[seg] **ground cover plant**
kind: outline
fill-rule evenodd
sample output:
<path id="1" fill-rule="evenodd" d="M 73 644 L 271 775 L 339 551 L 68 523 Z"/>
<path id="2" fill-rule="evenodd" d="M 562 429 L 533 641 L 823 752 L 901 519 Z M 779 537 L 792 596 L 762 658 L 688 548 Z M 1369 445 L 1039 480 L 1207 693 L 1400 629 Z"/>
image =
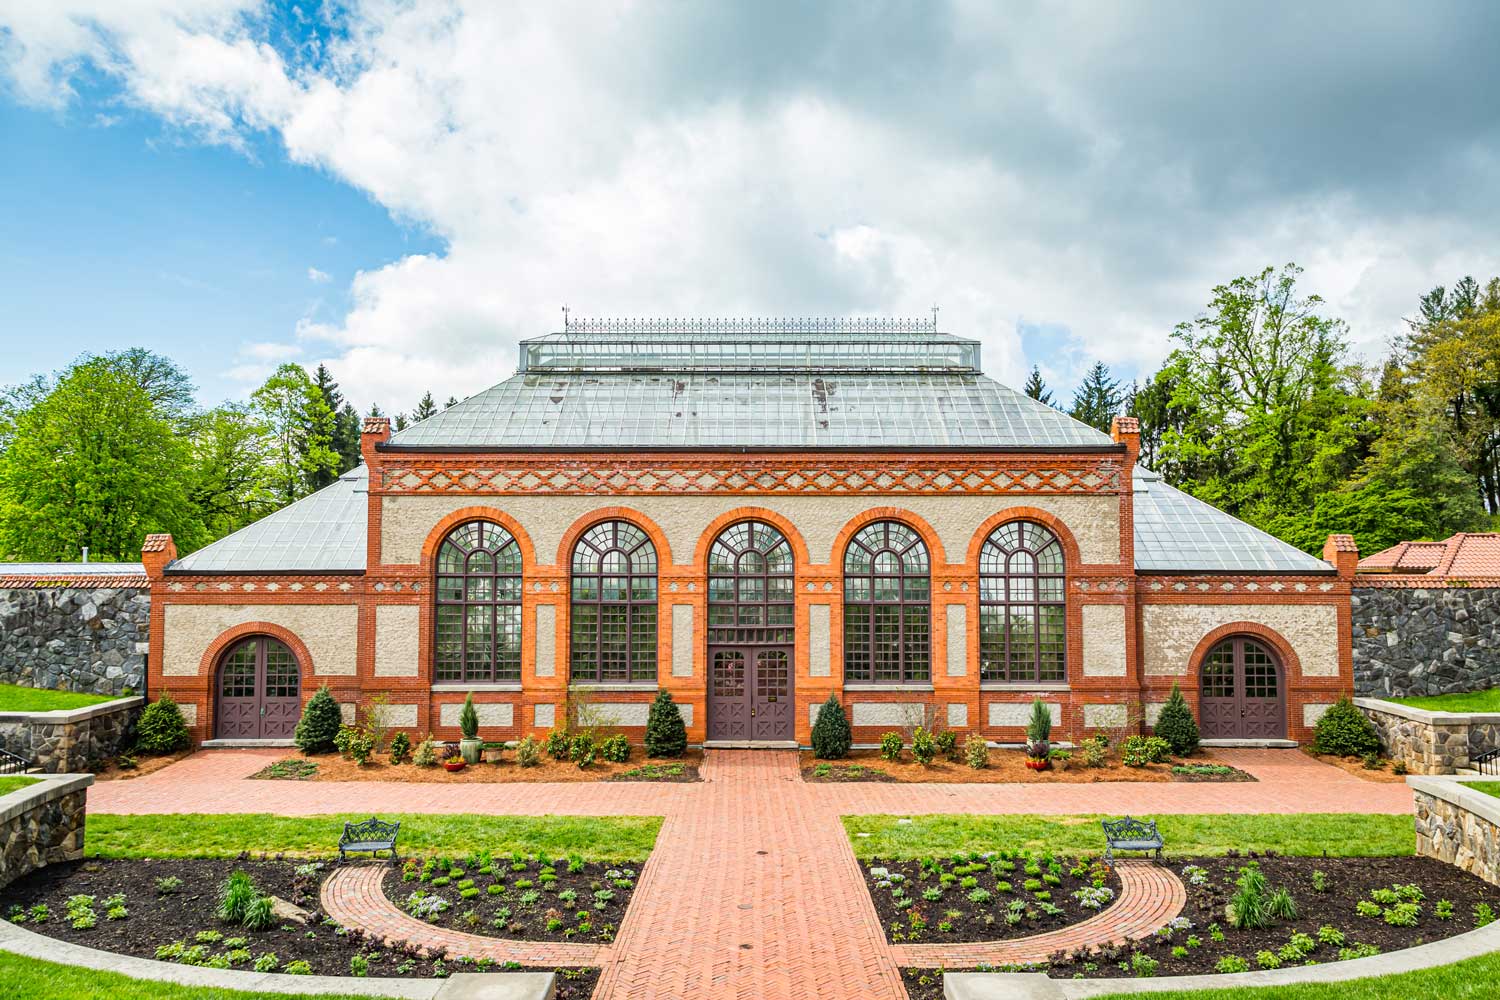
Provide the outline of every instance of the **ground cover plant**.
<path id="1" fill-rule="evenodd" d="M 702 780 L 698 765 L 694 763 L 680 762 L 665 763 L 647 762 L 638 766 L 612 774 L 605 780 L 614 781 L 693 782 Z"/>
<path id="2" fill-rule="evenodd" d="M 5 795 L 36 783 L 42 779 L 24 776 L 17 775 L 0 777 L 0 795 Z"/>
<path id="3" fill-rule="evenodd" d="M 369 819 L 368 814 L 339 814 L 293 817 L 268 814 L 172 814 L 126 815 L 91 813 L 87 816 L 85 849 L 88 856 L 107 858 L 235 858 L 251 847 L 256 854 L 320 858 L 327 855 L 336 842 L 343 823 Z M 380 818 L 402 822 L 398 843 L 402 856 L 433 856 L 452 852 L 456 844 L 483 844 L 494 852 L 546 852 L 555 857 L 577 854 L 594 861 L 642 862 L 651 851 L 662 822 L 660 817 L 485 816 L 469 814 L 383 814 Z"/>
<path id="4" fill-rule="evenodd" d="M 0 712 L 38 712 L 77 709 L 117 699 L 125 695 L 100 695 L 50 690 L 0 683 Z"/>
<path id="5" fill-rule="evenodd" d="M 942 943 L 996 940 L 1042 933 L 1092 916 L 1111 903 L 1119 893 L 1119 878 L 1097 858 L 1070 857 L 1045 850 L 1036 853 L 1002 850 L 991 852 L 957 852 L 950 856 L 931 856 L 916 860 L 872 859 L 861 864 L 865 879 L 888 939 L 898 943 Z"/>
<path id="6" fill-rule="evenodd" d="M 1415 833 L 1410 815 L 1284 814 L 1166 814 L 1154 817 L 1165 840 L 1167 857 L 1214 856 L 1237 852 L 1279 851 L 1287 855 L 1359 857 L 1407 856 L 1415 852 Z M 1113 817 L 1098 815 L 1049 816 L 1030 814 L 983 816 L 944 814 L 908 817 L 876 814 L 842 817 L 857 857 L 864 860 L 876 857 L 914 860 L 929 856 L 950 856 L 958 852 L 1009 849 L 1086 855 L 1103 849 L 1100 820 Z"/>
<path id="7" fill-rule="evenodd" d="M 443 856 L 407 859 L 398 873 L 388 873 L 383 886 L 388 898 L 412 917 L 466 933 L 519 939 L 608 943 L 614 939 L 640 872 L 637 865 L 587 861 L 579 854 L 556 857 L 545 852 L 537 853 L 479 851 L 462 858 Z"/>

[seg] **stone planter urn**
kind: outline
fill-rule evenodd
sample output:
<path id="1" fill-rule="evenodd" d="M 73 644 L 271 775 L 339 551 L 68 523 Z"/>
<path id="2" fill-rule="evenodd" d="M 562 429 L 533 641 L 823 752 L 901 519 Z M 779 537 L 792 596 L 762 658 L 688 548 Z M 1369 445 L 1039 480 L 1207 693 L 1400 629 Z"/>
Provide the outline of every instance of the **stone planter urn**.
<path id="1" fill-rule="evenodd" d="M 486 746 L 483 750 L 483 758 L 485 762 L 495 764 L 500 763 L 503 755 L 504 750 L 504 746 Z"/>
<path id="2" fill-rule="evenodd" d="M 460 755 L 465 763 L 472 764 L 479 764 L 483 750 L 483 741 L 477 738 L 464 737 L 459 742 Z"/>

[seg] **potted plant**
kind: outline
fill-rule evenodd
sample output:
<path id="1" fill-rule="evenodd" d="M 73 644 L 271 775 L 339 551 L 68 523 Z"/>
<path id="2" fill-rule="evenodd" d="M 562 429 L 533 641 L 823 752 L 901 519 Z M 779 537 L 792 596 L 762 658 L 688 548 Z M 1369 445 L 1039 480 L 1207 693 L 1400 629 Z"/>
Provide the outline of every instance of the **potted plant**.
<path id="1" fill-rule="evenodd" d="M 464 770 L 467 763 L 459 753 L 455 744 L 447 743 L 442 745 L 439 753 L 441 765 L 452 774 Z"/>
<path id="2" fill-rule="evenodd" d="M 1050 710 L 1046 704 L 1038 698 L 1033 700 L 1030 720 L 1027 726 L 1026 758 L 1025 765 L 1032 770 L 1044 770 L 1049 766 L 1050 748 L 1049 740 L 1052 722 Z"/>
<path id="3" fill-rule="evenodd" d="M 488 763 L 497 764 L 501 762 L 504 749 L 506 745 L 504 742 L 486 741 L 483 745 L 483 759 Z"/>
<path id="4" fill-rule="evenodd" d="M 479 722 L 471 692 L 466 698 L 459 715 L 459 724 L 462 735 L 459 745 L 459 749 L 464 762 L 470 764 L 479 763 L 484 743 L 478 738 Z"/>

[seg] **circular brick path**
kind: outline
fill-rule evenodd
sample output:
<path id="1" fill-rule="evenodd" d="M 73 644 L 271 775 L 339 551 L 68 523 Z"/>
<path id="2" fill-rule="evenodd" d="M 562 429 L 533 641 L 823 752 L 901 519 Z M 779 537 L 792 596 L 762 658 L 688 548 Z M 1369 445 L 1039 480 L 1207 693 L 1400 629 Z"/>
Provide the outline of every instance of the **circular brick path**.
<path id="1" fill-rule="evenodd" d="M 1255 774 L 1259 783 L 1207 784 L 1165 783 L 908 785 L 875 783 L 823 785 L 802 783 L 795 752 L 713 751 L 706 757 L 703 783 L 463 784 L 243 781 L 283 752 L 211 750 L 139 779 L 98 783 L 90 789 L 90 810 L 105 813 L 205 812 L 316 815 L 338 812 L 481 813 L 500 815 L 658 815 L 666 818 L 614 944 L 593 954 L 604 970 L 593 1000 L 706 998 L 906 1000 L 897 965 L 909 957 L 887 943 L 839 816 L 870 813 L 1069 814 L 1376 812 L 1410 814 L 1413 799 L 1406 785 L 1370 783 L 1294 751 L 1235 751 L 1220 758 Z M 550 949 L 588 947 L 481 939 L 491 948 L 534 948 L 535 958 L 490 954 L 543 964 L 577 964 L 591 959 L 553 957 Z M 420 923 L 420 941 L 435 942 L 433 927 Z M 364 905 L 385 900 L 377 883 Z M 463 934 L 455 954 L 476 951 Z M 943 955 L 949 967 L 967 960 Z M 1007 962 L 979 954 L 974 961 Z"/>

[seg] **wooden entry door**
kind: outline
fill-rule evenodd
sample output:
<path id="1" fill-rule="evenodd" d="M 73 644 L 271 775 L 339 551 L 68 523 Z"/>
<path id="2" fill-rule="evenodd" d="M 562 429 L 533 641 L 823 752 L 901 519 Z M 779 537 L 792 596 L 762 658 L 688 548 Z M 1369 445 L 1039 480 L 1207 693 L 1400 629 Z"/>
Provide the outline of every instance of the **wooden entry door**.
<path id="1" fill-rule="evenodd" d="M 1269 649 L 1252 639 L 1237 636 L 1219 643 L 1205 656 L 1200 679 L 1200 721 L 1202 736 L 1207 739 L 1280 739 L 1286 736 L 1286 721 L 1284 679 L 1278 662 Z"/>
<path id="2" fill-rule="evenodd" d="M 232 647 L 222 660 L 219 675 L 215 735 L 223 739 L 287 739 L 292 737 L 301 712 L 300 668 L 290 648 L 274 638 L 261 636 L 244 640 Z"/>
<path id="3" fill-rule="evenodd" d="M 744 741 L 767 742 L 789 741 L 795 738 L 794 700 L 792 693 L 791 650 L 771 648 L 721 648 L 711 651 L 707 738 L 711 741 Z"/>

